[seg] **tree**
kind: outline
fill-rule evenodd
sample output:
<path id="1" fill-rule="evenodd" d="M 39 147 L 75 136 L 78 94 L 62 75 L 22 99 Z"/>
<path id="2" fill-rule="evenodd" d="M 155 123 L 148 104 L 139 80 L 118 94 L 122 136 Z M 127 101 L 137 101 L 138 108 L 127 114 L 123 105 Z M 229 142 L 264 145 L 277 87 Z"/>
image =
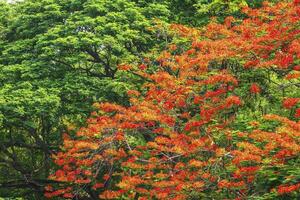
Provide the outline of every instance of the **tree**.
<path id="1" fill-rule="evenodd" d="M 299 174 L 298 170 L 300 146 L 299 142 L 300 126 L 296 118 L 300 116 L 297 107 L 299 100 L 299 36 L 300 1 L 283 2 L 273 5 L 266 3 L 259 9 L 244 8 L 247 19 L 240 21 L 230 17 L 226 19 L 224 24 L 213 22 L 200 30 L 178 25 L 172 27 L 182 36 L 188 38 L 192 41 L 190 50 L 181 52 L 176 45 L 172 45 L 157 58 L 158 69 L 155 73 L 146 62 L 143 66 L 125 65 L 119 66 L 123 70 L 129 70 L 144 78 L 146 82 L 140 91 L 129 90 L 130 106 L 123 106 L 112 103 L 104 103 L 94 104 L 99 110 L 92 113 L 87 126 L 80 129 L 73 138 L 65 133 L 63 150 L 54 156 L 55 162 L 60 168 L 49 178 L 69 187 L 62 188 L 49 186 L 45 188 L 47 197 L 58 196 L 68 198 L 85 197 L 95 199 L 114 199 L 121 198 L 138 199 L 186 199 L 190 198 L 227 199 L 271 199 L 285 197 L 291 199 L 299 197 Z M 268 104 L 278 104 L 278 99 L 283 100 L 283 106 L 288 109 L 293 109 L 294 116 L 282 111 L 282 107 L 272 109 L 277 114 L 261 113 L 255 117 L 247 115 L 252 122 L 248 125 L 239 119 L 248 111 L 246 103 L 250 101 L 244 97 L 251 98 L 252 105 L 264 98 Z M 261 86 L 256 83 L 243 82 L 246 73 L 252 75 L 247 81 L 255 78 L 257 72 L 266 72 L 260 78 L 267 79 L 268 83 L 262 91 Z M 290 90 L 275 98 L 275 103 L 267 95 L 279 86 Z"/>
<path id="2" fill-rule="evenodd" d="M 210 22 L 210 18 L 215 17 L 220 21 L 224 21 L 227 16 L 234 16 L 238 18 L 244 18 L 245 16 L 241 11 L 244 6 L 248 6 L 254 8 L 262 7 L 263 0 L 172 0 L 170 1 L 162 1 L 162 3 L 166 4 L 171 12 L 171 13 L 175 13 L 170 17 L 171 22 L 183 24 L 192 27 L 197 27 L 205 25 Z M 278 0 L 272 0 L 271 2 L 278 2 Z"/>
<path id="3" fill-rule="evenodd" d="M 155 46 L 157 40 L 162 40 L 155 33 L 147 28 L 155 24 L 153 17 L 162 18 L 167 17 L 168 13 L 163 6 L 146 10 L 131 1 L 123 0 L 107 1 L 99 0 L 93 1 L 61 0 L 26 0 L 12 4 L 8 4 L 1 1 L 0 16 L 0 135 L 1 142 L 0 151 L 0 196 L 9 197 L 42 198 L 44 185 L 52 181 L 47 180 L 50 170 L 54 167 L 49 156 L 57 151 L 61 142 L 61 133 L 66 131 L 67 126 L 83 125 L 86 118 L 92 110 L 92 103 L 98 101 L 110 101 L 128 104 L 128 98 L 125 91 L 141 82 L 139 77 L 124 78 L 120 72 L 118 73 L 116 67 L 121 61 L 139 61 L 144 53 Z"/>

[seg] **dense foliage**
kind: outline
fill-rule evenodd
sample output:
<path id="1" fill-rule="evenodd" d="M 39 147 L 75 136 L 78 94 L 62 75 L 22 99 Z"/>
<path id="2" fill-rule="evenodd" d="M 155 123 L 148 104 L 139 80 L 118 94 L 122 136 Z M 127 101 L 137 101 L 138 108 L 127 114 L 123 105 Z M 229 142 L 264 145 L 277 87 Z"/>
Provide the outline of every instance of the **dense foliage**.
<path id="1" fill-rule="evenodd" d="M 42 198 L 44 185 L 52 167 L 50 160 L 50 155 L 58 150 L 58 146 L 61 142 L 61 133 L 69 126 L 83 122 L 92 109 L 92 102 L 107 100 L 127 104 L 126 90 L 130 89 L 136 77 L 123 77 L 118 74 L 116 68 L 117 64 L 142 59 L 142 55 L 164 40 L 156 35 L 157 33 L 149 29 L 156 22 L 151 18 L 155 16 L 162 19 L 168 16 L 168 11 L 163 7 L 150 6 L 142 8 L 130 1 L 74 1 L 46 0 L 40 1 L 29 0 L 10 5 L 1 2 L 0 23 L 0 56 L 0 120 L 1 124 L 0 135 L 1 141 L 0 156 L 0 194 L 4 196 L 31 196 L 34 190 L 38 198 Z M 16 191 L 8 190 L 15 187 Z M 19 190 L 23 188 L 27 190 Z"/>
<path id="2" fill-rule="evenodd" d="M 151 69 L 151 60 L 139 66 L 120 65 L 121 70 L 130 71 L 144 78 L 145 82 L 140 91 L 129 89 L 130 105 L 126 107 L 112 103 L 104 103 L 94 104 L 99 109 L 92 113 L 87 126 L 78 130 L 75 137 L 64 135 L 64 150 L 54 156 L 56 164 L 62 166 L 49 178 L 64 183 L 62 188 L 47 186 L 45 195 L 48 197 L 59 196 L 67 198 L 84 197 L 107 199 L 237 199 L 274 199 L 278 198 L 297 199 L 300 187 L 299 176 L 300 128 L 297 104 L 300 100 L 298 87 L 300 50 L 299 45 L 300 5 L 298 1 L 287 3 L 280 3 L 273 5 L 266 3 L 259 9 L 244 8 L 243 12 L 249 17 L 243 21 L 231 17 L 226 18 L 224 25 L 213 21 L 201 29 L 188 28 L 181 25 L 173 25 L 172 29 L 182 37 L 187 38 L 191 43 L 190 48 L 186 51 L 173 44 L 156 59 L 158 66 L 154 73 Z M 270 111 L 269 105 L 275 105 Z M 284 109 L 291 110 L 288 114 Z"/>
<path id="3" fill-rule="evenodd" d="M 300 2 L 296 0 L 262 2 L 261 0 L 172 0 L 168 1 L 134 0 L 26 0 L 11 4 L 0 1 L 0 197 L 31 199 L 53 198 L 58 199 L 274 199 L 299 199 L 300 177 L 299 167 L 300 105 Z"/>

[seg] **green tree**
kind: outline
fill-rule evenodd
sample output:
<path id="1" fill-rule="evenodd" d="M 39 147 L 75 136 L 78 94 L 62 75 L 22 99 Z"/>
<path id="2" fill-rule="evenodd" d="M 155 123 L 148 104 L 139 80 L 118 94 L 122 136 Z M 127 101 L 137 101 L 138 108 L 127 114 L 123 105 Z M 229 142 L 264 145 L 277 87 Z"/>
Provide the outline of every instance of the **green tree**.
<path id="1" fill-rule="evenodd" d="M 0 196 L 7 197 L 23 197 L 29 199 L 42 199 L 44 186 L 48 182 L 47 178 L 53 166 L 50 160 L 50 155 L 58 149 L 61 141 L 61 133 L 65 131 L 68 126 L 83 122 L 92 110 L 92 103 L 98 101 L 115 101 L 124 105 L 128 104 L 126 91 L 140 82 L 139 77 L 135 76 L 124 77 L 121 72 L 117 72 L 117 67 L 122 61 L 141 62 L 144 54 L 154 48 L 161 38 L 158 33 L 148 28 L 155 25 L 155 18 L 167 19 L 169 14 L 165 6 L 155 7 L 152 3 L 147 7 L 141 7 L 133 1 L 125 0 L 115 0 L 111 1 L 101 0 L 27 0 L 14 4 L 1 3 L 0 18 L 0 139 Z"/>

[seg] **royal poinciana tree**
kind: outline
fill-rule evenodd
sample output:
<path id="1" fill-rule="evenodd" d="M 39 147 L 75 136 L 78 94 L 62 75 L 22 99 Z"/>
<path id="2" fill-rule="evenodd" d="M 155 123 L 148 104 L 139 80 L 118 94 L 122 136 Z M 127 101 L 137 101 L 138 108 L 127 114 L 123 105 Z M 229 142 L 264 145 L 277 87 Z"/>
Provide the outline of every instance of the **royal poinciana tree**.
<path id="1" fill-rule="evenodd" d="M 141 91 L 127 91 L 130 98 L 130 107 L 125 107 L 107 102 L 95 104 L 99 111 L 92 113 L 87 126 L 79 129 L 75 136 L 64 135 L 64 143 L 62 151 L 53 156 L 59 168 L 50 178 L 61 183 L 57 185 L 50 185 L 45 188 L 46 197 L 105 199 L 243 199 L 272 199 L 277 198 L 296 199 L 299 195 L 300 182 L 299 178 L 300 126 L 299 120 L 300 112 L 297 104 L 300 100 L 299 92 L 300 32 L 300 1 L 296 0 L 270 5 L 266 2 L 261 9 L 244 8 L 244 12 L 248 17 L 242 21 L 236 20 L 232 17 L 227 18 L 224 24 L 212 23 L 202 29 L 194 29 L 174 24 L 171 29 L 179 35 L 191 41 L 191 48 L 186 51 L 175 45 L 170 45 L 155 62 L 146 61 L 139 66 L 124 65 L 118 66 L 122 70 L 129 71 L 143 78 L 145 83 Z M 248 100 L 239 95 L 243 82 L 236 66 L 241 67 L 246 74 L 258 70 L 268 71 L 267 82 L 277 84 L 281 87 L 297 91 L 290 96 L 281 95 L 281 110 L 289 109 L 288 114 L 267 113 L 252 123 L 249 131 L 241 131 L 234 126 L 236 119 Z M 247 91 L 254 102 L 259 95 L 267 95 L 272 89 L 253 81 Z M 268 129 L 261 127 L 260 122 L 271 124 Z M 153 73 L 153 63 L 159 63 L 158 69 Z"/>

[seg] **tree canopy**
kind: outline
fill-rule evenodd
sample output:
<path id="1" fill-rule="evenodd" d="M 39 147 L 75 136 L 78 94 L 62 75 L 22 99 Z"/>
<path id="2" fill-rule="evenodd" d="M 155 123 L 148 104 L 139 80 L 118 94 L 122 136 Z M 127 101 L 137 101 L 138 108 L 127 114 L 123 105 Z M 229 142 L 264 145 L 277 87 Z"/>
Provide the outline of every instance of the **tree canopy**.
<path id="1" fill-rule="evenodd" d="M 300 126 L 297 120 L 300 116 L 297 104 L 300 100 L 297 80 L 300 76 L 299 71 L 299 2 L 279 3 L 274 5 L 266 3 L 259 9 L 244 8 L 243 12 L 249 17 L 241 21 L 229 16 L 223 25 L 213 21 L 201 29 L 188 28 L 179 24 L 171 27 L 182 37 L 190 38 L 190 49 L 180 52 L 176 44 L 172 44 L 156 59 L 158 67 L 157 71 L 151 73 L 151 64 L 144 63 L 143 67 L 131 65 L 120 66 L 120 70 L 133 71 L 147 80 L 140 90 L 129 90 L 130 106 L 123 106 L 112 103 L 99 103 L 94 106 L 99 109 L 92 113 L 87 126 L 79 129 L 74 138 L 64 134 L 64 150 L 54 156 L 56 164 L 61 167 L 49 178 L 61 182 L 66 188 L 48 185 L 46 197 L 60 196 L 67 198 L 86 197 L 105 199 L 192 199 L 196 198 L 221 199 L 274 199 L 282 197 L 294 199 L 300 196 L 297 191 L 300 187 L 298 170 L 300 146 L 299 141 Z M 291 91 L 273 95 L 273 89 L 286 88 Z M 271 110 L 267 107 L 273 104 L 279 106 Z M 282 112 L 283 108 L 291 110 L 289 114 Z M 254 107 L 253 115 L 247 114 Z"/>
<path id="2" fill-rule="evenodd" d="M 299 199 L 299 171 L 300 65 L 300 2 L 296 0 L 273 1 L 249 0 L 181 0 L 159 1 L 144 0 L 26 0 L 9 3 L 0 1 L 0 197 L 14 199 L 161 199 Z"/>

